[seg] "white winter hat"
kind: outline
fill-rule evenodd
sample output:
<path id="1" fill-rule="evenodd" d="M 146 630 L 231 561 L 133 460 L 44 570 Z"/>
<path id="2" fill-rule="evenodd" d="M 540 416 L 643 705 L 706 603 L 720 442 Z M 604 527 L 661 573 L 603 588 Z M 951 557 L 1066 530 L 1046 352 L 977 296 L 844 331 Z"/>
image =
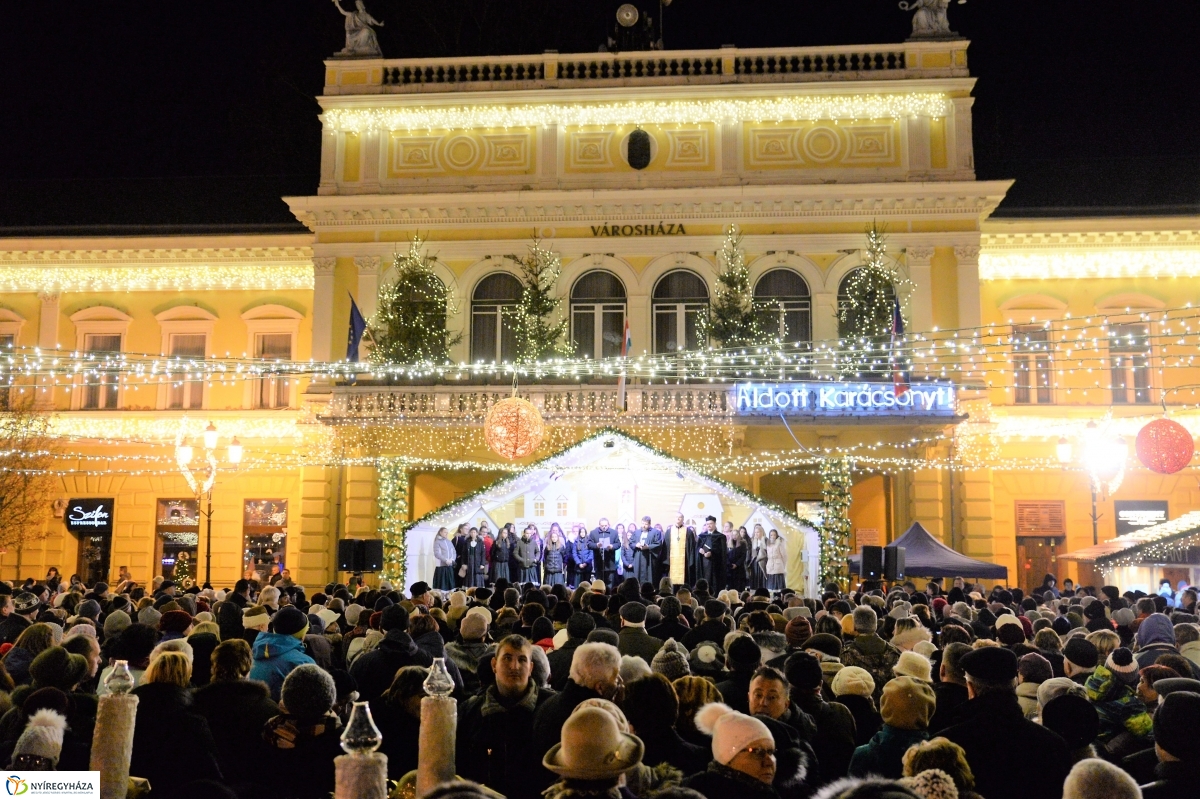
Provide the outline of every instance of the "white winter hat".
<path id="1" fill-rule="evenodd" d="M 712 736 L 712 751 L 714 760 L 721 765 L 726 765 L 740 752 L 752 743 L 764 739 L 774 741 L 773 735 L 766 725 L 758 719 L 739 712 L 722 703 L 709 703 L 700 708 L 695 717 L 695 723 L 698 730 Z"/>
<path id="2" fill-rule="evenodd" d="M 42 708 L 32 716 L 17 742 L 12 755 L 14 762 L 22 755 L 44 758 L 56 765 L 61 755 L 66 721 L 64 716 L 54 710 Z"/>

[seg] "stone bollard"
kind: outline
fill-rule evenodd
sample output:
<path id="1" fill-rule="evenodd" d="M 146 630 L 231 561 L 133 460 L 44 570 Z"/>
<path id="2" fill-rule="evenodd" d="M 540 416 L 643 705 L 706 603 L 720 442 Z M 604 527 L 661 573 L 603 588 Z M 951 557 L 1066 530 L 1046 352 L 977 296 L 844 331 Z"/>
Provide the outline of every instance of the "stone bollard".
<path id="1" fill-rule="evenodd" d="M 139 699 L 129 693 L 133 686 L 133 680 L 126 661 L 118 660 L 105 683 L 110 693 L 99 698 L 89 768 L 100 773 L 100 799 L 125 799 L 128 792 L 136 713 Z"/>
<path id="2" fill-rule="evenodd" d="M 429 675 L 423 685 L 427 696 L 421 700 L 421 712 L 416 792 L 418 798 L 426 796 L 439 784 L 455 779 L 457 712 L 457 703 L 450 695 L 454 688 L 454 683 L 447 670 L 443 658 L 435 658 L 431 667 Z"/>

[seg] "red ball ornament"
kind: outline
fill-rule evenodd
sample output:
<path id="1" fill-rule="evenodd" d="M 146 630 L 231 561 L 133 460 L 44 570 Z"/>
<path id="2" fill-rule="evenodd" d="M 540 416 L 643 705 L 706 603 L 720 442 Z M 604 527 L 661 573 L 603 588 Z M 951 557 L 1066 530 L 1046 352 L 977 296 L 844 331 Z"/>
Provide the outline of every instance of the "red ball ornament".
<path id="1" fill-rule="evenodd" d="M 1136 439 L 1136 452 L 1139 460 L 1145 467 L 1159 474 L 1175 474 L 1190 465 L 1195 449 L 1193 438 L 1187 429 L 1177 422 L 1161 417 L 1145 425 L 1139 432 Z"/>

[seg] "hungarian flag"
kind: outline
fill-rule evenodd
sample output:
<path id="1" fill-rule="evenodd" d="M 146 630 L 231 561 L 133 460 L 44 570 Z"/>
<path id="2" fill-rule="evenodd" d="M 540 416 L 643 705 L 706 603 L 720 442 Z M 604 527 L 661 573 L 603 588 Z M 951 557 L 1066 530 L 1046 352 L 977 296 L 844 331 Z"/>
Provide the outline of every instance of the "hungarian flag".
<path id="1" fill-rule="evenodd" d="M 622 363 L 622 367 L 618 382 L 617 405 L 618 411 L 624 411 L 626 399 L 626 376 L 624 363 Z M 627 357 L 632 348 L 632 341 L 629 321 L 627 317 L 624 326 L 624 333 L 621 350 L 621 355 L 622 359 Z"/>
<path id="2" fill-rule="evenodd" d="M 904 323 L 898 298 L 894 297 L 893 301 L 891 335 L 891 346 L 892 376 L 894 388 L 894 395 L 898 398 L 910 390 L 909 377 L 903 367 L 904 354 L 901 348 L 904 334 Z"/>

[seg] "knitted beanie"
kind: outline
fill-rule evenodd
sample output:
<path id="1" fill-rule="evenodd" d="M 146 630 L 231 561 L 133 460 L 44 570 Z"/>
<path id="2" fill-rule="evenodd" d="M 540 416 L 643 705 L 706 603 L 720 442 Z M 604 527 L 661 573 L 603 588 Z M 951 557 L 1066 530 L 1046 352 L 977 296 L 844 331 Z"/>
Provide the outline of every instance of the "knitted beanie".
<path id="1" fill-rule="evenodd" d="M 812 628 L 811 623 L 807 618 L 797 615 L 790 619 L 785 627 L 784 632 L 787 642 L 788 647 L 793 648 L 797 648 L 812 636 Z M 796 610 L 794 607 L 787 610 Z"/>
<path id="2" fill-rule="evenodd" d="M 655 655 L 652 660 L 651 665 L 652 672 L 663 675 L 670 681 L 683 677 L 690 676 L 691 672 L 688 662 L 688 654 L 686 648 L 676 642 L 674 638 L 669 638 Z"/>
<path id="3" fill-rule="evenodd" d="M 118 635 L 132 623 L 130 616 L 123 610 L 114 610 L 109 613 L 104 621 L 103 628 L 106 639 L 111 639 Z"/>
<path id="4" fill-rule="evenodd" d="M 953 778 L 944 771 L 937 769 L 927 769 L 914 776 L 902 778 L 899 783 L 923 799 L 958 799 L 959 793 Z"/>
<path id="5" fill-rule="evenodd" d="M 1018 660 L 1018 672 L 1025 682 L 1039 684 L 1053 677 L 1053 671 L 1052 664 L 1043 656 L 1037 653 L 1027 653 Z"/>
<path id="6" fill-rule="evenodd" d="M 336 700 L 336 687 L 332 676 L 315 664 L 309 663 L 295 667 L 286 677 L 281 688 L 281 701 L 287 713 L 303 720 L 316 720 L 328 713 Z"/>
<path id="7" fill-rule="evenodd" d="M 138 622 L 152 628 L 157 629 L 162 614 L 151 605 L 138 612 Z"/>
<path id="8" fill-rule="evenodd" d="M 49 709 L 42 709 L 34 713 L 17 742 L 12 755 L 15 763 L 21 755 L 44 758 L 56 766 L 62 751 L 64 734 L 67 722 L 65 716 Z"/>
<path id="9" fill-rule="evenodd" d="M 1117 679 L 1126 684 L 1133 685 L 1137 683 L 1139 679 L 1138 663 L 1134 659 L 1130 650 L 1124 647 L 1119 647 L 1112 652 L 1106 660 L 1105 665 L 1114 675 Z"/>
<path id="10" fill-rule="evenodd" d="M 710 703 L 700 708 L 695 717 L 695 725 L 699 731 L 712 737 L 711 750 L 715 761 L 722 765 L 726 765 L 740 752 L 753 742 L 765 739 L 774 742 L 773 735 L 766 725 L 757 718 L 743 714 L 721 703 Z"/>

